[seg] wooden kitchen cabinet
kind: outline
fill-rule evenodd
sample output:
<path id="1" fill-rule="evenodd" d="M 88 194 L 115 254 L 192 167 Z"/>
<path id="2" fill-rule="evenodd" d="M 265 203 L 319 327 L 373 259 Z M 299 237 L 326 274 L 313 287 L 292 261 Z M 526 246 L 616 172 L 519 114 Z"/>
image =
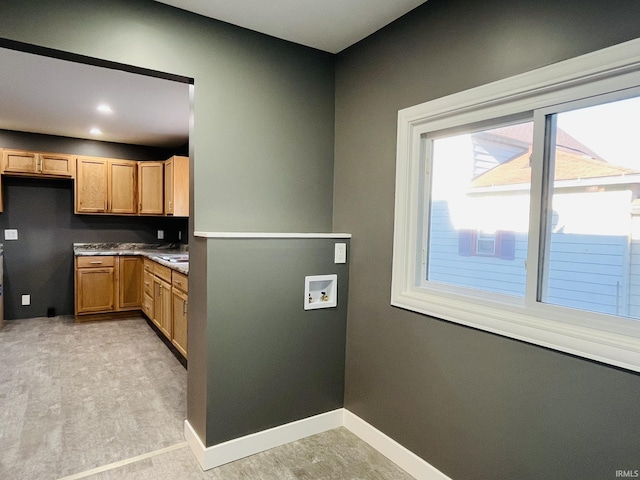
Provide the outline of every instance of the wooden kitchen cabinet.
<path id="1" fill-rule="evenodd" d="M 142 304 L 142 296 L 143 292 L 142 283 L 143 276 L 142 259 L 136 256 L 118 256 L 118 269 L 117 273 L 119 298 L 118 299 L 118 311 L 141 309 Z"/>
<path id="2" fill-rule="evenodd" d="M 160 330 L 167 338 L 171 339 L 172 331 L 172 308 L 171 285 L 160 278 L 154 275 L 154 298 L 153 315 L 152 320 Z"/>
<path id="3" fill-rule="evenodd" d="M 75 257 L 76 275 L 75 289 L 76 311 L 76 315 L 109 312 L 114 311 L 116 306 L 116 279 L 115 275 L 116 261 L 114 256 L 87 256 L 85 257 Z"/>
<path id="4" fill-rule="evenodd" d="M 91 157 L 77 157 L 77 170 L 75 186 L 75 213 L 105 213 L 107 209 L 108 185 L 108 163 L 106 159 Z"/>
<path id="5" fill-rule="evenodd" d="M 143 261 L 143 288 L 142 311 L 149 319 L 153 319 L 153 314 L 154 298 L 153 300 L 154 285 L 153 262 L 146 258 Z"/>
<path id="6" fill-rule="evenodd" d="M 115 214 L 135 214 L 137 211 L 136 192 L 137 162 L 125 160 L 108 160 L 108 203 L 107 212 Z"/>
<path id="7" fill-rule="evenodd" d="M 179 217 L 189 217 L 189 158 L 182 156 L 173 156 L 164 163 L 164 214 Z"/>
<path id="8" fill-rule="evenodd" d="M 163 180 L 164 182 L 164 162 L 157 162 L 145 161 L 143 162 L 138 162 L 138 189 L 139 199 L 138 210 L 139 214 L 148 215 L 162 215 L 164 211 L 163 195 L 164 189 Z"/>
<path id="9" fill-rule="evenodd" d="M 135 214 L 137 209 L 136 192 L 137 161 L 110 159 L 98 157 L 78 157 L 75 190 L 76 203 L 75 213 L 94 213 Z"/>
<path id="10" fill-rule="evenodd" d="M 172 274 L 172 334 L 171 339 L 172 343 L 183 356 L 187 359 L 188 317 L 188 277 L 175 271 Z"/>
<path id="11" fill-rule="evenodd" d="M 2 173 L 7 175 L 28 176 L 70 178 L 74 178 L 75 174 L 75 166 L 74 157 L 70 155 L 50 153 L 15 150 L 8 149 L 3 151 L 2 156 Z"/>

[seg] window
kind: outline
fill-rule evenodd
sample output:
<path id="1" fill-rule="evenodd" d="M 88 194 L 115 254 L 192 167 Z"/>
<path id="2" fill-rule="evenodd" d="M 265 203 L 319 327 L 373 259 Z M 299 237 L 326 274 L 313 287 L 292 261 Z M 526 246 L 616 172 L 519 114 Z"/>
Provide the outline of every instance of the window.
<path id="1" fill-rule="evenodd" d="M 397 306 L 630 369 L 640 371 L 640 143 L 634 130 L 640 123 L 640 59 L 636 54 L 640 41 L 634 41 L 505 80 L 399 111 L 392 304 Z"/>

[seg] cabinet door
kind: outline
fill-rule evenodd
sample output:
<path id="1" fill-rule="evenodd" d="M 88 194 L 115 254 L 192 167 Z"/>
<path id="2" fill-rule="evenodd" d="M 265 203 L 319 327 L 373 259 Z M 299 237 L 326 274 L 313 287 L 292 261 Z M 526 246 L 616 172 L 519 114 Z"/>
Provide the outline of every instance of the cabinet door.
<path id="1" fill-rule="evenodd" d="M 164 167 L 163 162 L 150 162 L 138 162 L 138 190 L 139 198 L 138 213 L 150 215 L 162 215 L 164 210 L 163 197 L 163 179 Z"/>
<path id="2" fill-rule="evenodd" d="M 172 312 L 171 307 L 171 289 L 170 285 L 157 277 L 154 277 L 154 298 L 153 315 L 152 320 L 160 330 L 167 338 L 171 339 L 171 316 Z"/>
<path id="3" fill-rule="evenodd" d="M 165 163 L 165 214 L 179 217 L 189 217 L 189 158 L 182 156 L 174 156 Z"/>
<path id="4" fill-rule="evenodd" d="M 118 214 L 136 214 L 136 184 L 137 162 L 122 160 L 109 160 L 108 188 L 109 194 L 108 212 Z"/>
<path id="5" fill-rule="evenodd" d="M 91 313 L 100 313 L 113 311 L 115 306 L 114 267 L 102 267 L 100 268 L 81 268 L 76 270 L 76 314 Z"/>
<path id="6" fill-rule="evenodd" d="M 164 211 L 165 215 L 173 215 L 174 211 L 174 197 L 173 182 L 174 162 L 173 164 L 173 158 L 166 161 L 164 165 Z"/>
<path id="7" fill-rule="evenodd" d="M 39 170 L 42 175 L 73 178 L 75 173 L 73 158 L 69 155 L 47 154 L 44 153 L 39 155 Z"/>
<path id="8" fill-rule="evenodd" d="M 142 304 L 142 261 L 140 257 L 130 256 L 122 256 L 118 257 L 119 269 L 118 267 L 119 300 L 118 310 L 127 310 L 140 308 Z"/>
<path id="9" fill-rule="evenodd" d="M 187 359 L 187 338 L 188 316 L 188 296 L 175 288 L 172 289 L 172 317 L 173 321 L 172 328 L 172 335 L 171 339 L 172 343 L 181 354 Z"/>
<path id="10" fill-rule="evenodd" d="M 21 173 L 34 174 L 38 172 L 38 161 L 37 154 L 33 152 L 8 150 L 3 151 L 3 160 L 2 169 L 4 174 L 17 173 Z"/>
<path id="11" fill-rule="evenodd" d="M 75 185 L 76 208 L 74 213 L 105 213 L 107 210 L 107 199 L 108 169 L 107 160 L 93 157 L 77 157 L 77 175 Z"/>

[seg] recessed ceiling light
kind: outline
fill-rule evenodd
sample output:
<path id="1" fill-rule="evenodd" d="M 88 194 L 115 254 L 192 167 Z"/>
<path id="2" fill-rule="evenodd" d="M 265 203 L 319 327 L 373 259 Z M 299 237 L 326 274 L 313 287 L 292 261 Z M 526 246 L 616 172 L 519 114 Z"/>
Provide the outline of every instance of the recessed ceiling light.
<path id="1" fill-rule="evenodd" d="M 110 106 L 106 104 L 101 104 L 97 106 L 97 110 L 102 113 L 108 114 L 113 112 Z"/>
<path id="2" fill-rule="evenodd" d="M 95 127 L 94 127 L 90 129 L 90 133 L 93 135 L 101 135 L 102 133 L 102 132 L 99 128 Z"/>

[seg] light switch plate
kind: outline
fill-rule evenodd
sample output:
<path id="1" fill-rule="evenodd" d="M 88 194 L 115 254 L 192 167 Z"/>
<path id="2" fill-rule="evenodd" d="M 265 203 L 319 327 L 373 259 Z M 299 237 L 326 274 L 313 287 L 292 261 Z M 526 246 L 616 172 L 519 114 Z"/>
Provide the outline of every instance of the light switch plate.
<path id="1" fill-rule="evenodd" d="M 157 238 L 161 240 L 164 239 L 164 230 L 158 230 L 157 233 Z"/>
<path id="2" fill-rule="evenodd" d="M 4 232 L 4 236 L 5 240 L 17 240 L 18 238 L 18 233 L 17 229 L 5 229 Z"/>
<path id="3" fill-rule="evenodd" d="M 346 243 L 336 243 L 335 246 L 334 263 L 338 264 L 341 263 L 346 263 L 347 247 Z"/>
<path id="4" fill-rule="evenodd" d="M 27 306 L 30 305 L 30 295 L 28 294 L 24 295 L 22 295 L 22 304 L 23 306 Z"/>

